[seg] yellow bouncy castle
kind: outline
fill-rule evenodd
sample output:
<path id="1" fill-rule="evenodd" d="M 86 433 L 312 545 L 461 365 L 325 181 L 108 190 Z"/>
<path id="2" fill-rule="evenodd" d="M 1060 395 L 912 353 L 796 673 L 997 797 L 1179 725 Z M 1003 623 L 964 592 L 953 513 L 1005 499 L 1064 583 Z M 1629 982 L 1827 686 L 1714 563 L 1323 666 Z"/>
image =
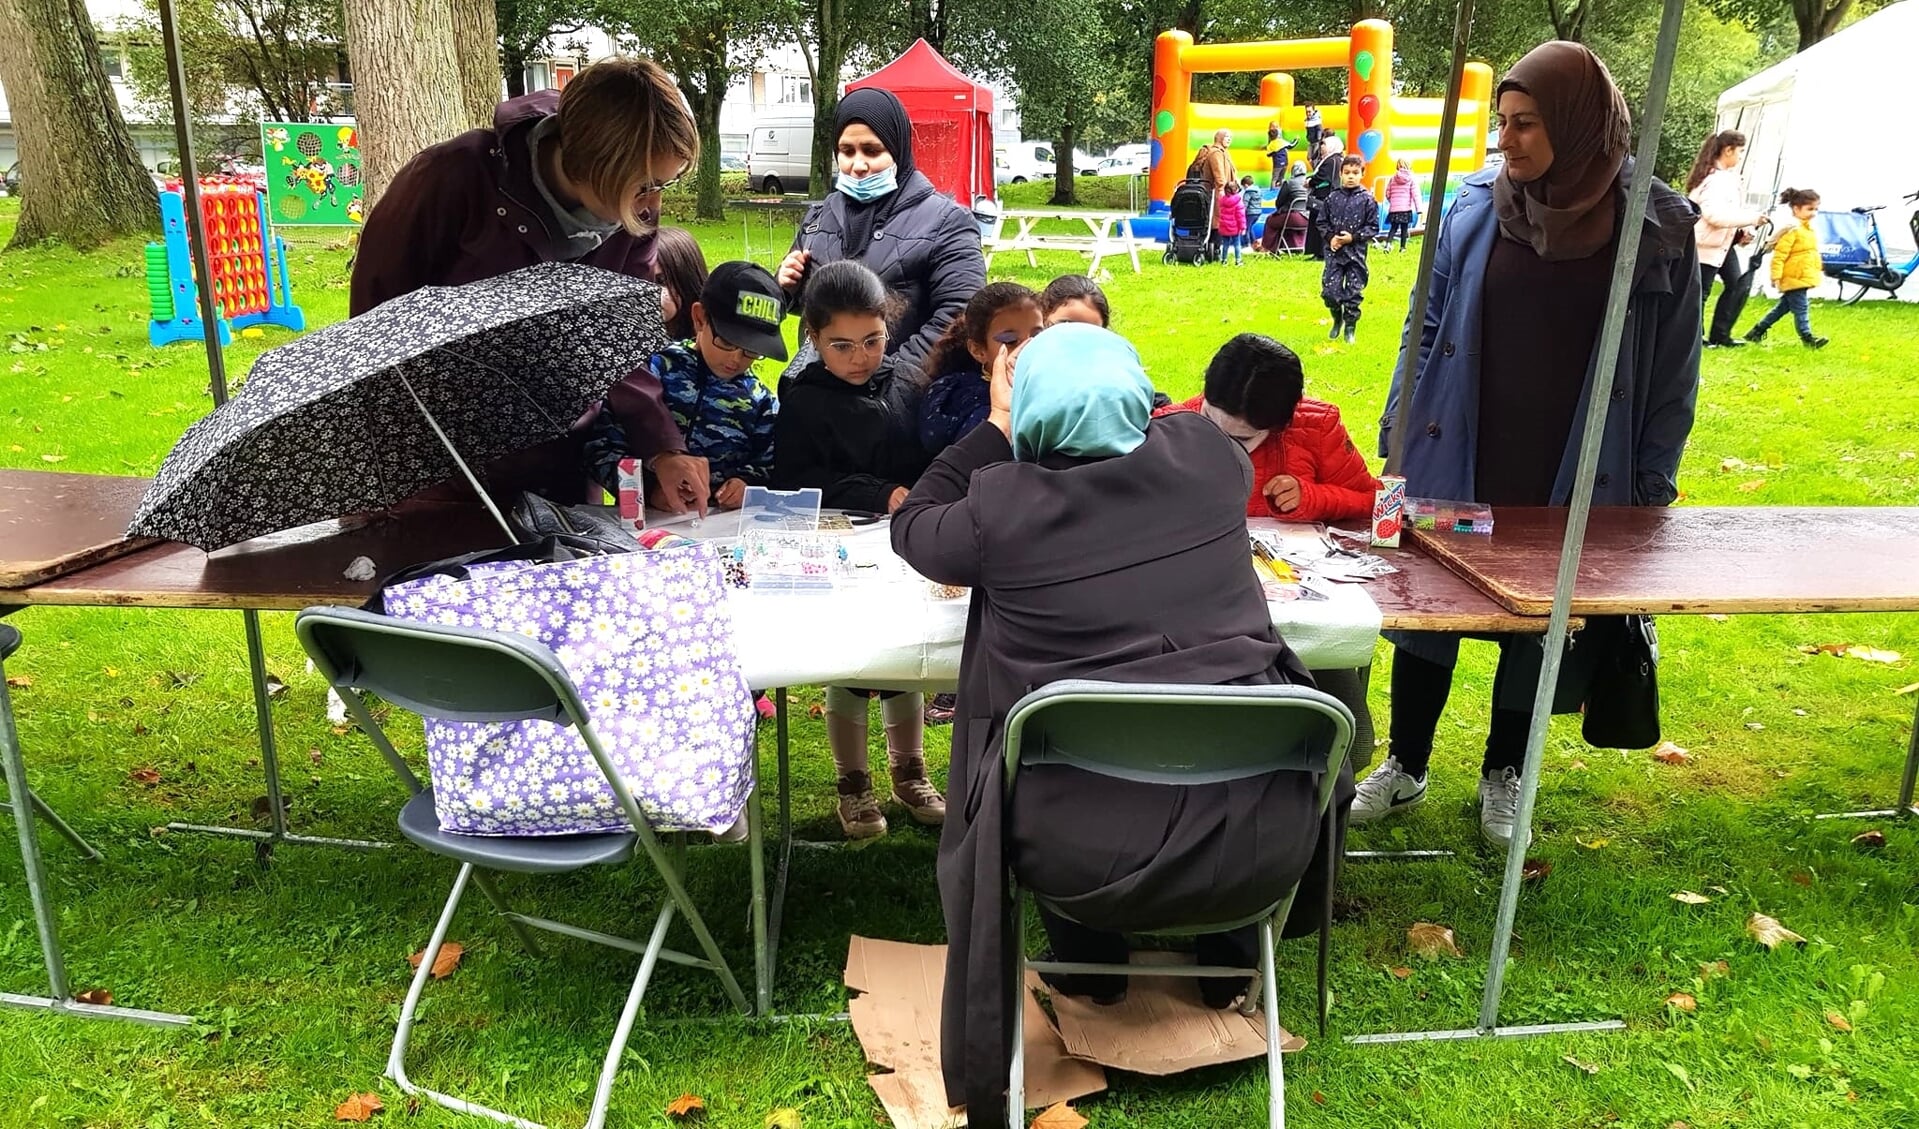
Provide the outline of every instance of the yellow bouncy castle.
<path id="1" fill-rule="evenodd" d="M 1305 106 L 1295 104 L 1292 70 L 1337 67 L 1347 70 L 1347 104 L 1320 106 L 1323 128 L 1340 134 L 1346 149 L 1366 159 L 1366 184 L 1380 197 L 1398 159 L 1408 159 L 1423 188 L 1429 192 L 1443 103 L 1441 98 L 1396 97 L 1392 91 L 1393 28 L 1387 21 L 1368 19 L 1356 24 L 1349 35 L 1305 40 L 1196 44 L 1186 31 L 1163 32 L 1156 40 L 1150 143 L 1149 211 L 1163 211 L 1198 149 L 1223 127 L 1234 134 L 1230 148 L 1236 169 L 1269 186 L 1270 165 L 1266 157 L 1268 124 L 1276 120 L 1286 137 L 1303 138 Z M 1485 161 L 1493 75 L 1487 64 L 1474 62 L 1464 67 L 1460 110 L 1450 162 L 1454 177 L 1479 169 Z M 1195 74 L 1268 70 L 1261 79 L 1258 105 L 1206 104 L 1190 100 Z"/>

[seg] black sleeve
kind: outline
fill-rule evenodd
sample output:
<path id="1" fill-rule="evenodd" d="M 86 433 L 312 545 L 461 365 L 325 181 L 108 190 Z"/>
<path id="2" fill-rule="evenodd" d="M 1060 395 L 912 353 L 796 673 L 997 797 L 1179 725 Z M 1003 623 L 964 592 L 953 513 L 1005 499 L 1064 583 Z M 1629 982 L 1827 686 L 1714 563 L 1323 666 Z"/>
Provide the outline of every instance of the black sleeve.
<path id="1" fill-rule="evenodd" d="M 893 488 L 909 484 L 887 482 L 875 475 L 845 472 L 830 430 L 820 412 L 821 398 L 789 385 L 781 392 L 781 408 L 775 420 L 773 488 L 781 490 L 817 488 L 822 491 L 822 507 L 885 513 Z"/>
<path id="2" fill-rule="evenodd" d="M 1014 457 L 1008 438 L 994 425 L 985 422 L 943 451 L 920 479 L 891 522 L 891 537 L 895 552 L 924 577 L 939 583 L 976 586 L 980 577 L 980 540 L 976 509 L 968 491 L 973 474 L 982 468 Z"/>

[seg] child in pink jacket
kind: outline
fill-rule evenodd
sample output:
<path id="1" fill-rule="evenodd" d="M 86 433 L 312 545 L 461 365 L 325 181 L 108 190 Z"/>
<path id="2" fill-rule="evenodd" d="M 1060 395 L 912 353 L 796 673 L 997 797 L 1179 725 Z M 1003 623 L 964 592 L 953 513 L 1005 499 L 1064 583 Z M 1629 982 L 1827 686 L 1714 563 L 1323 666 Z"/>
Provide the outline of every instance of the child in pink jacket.
<path id="1" fill-rule="evenodd" d="M 1409 161 L 1403 158 L 1397 161 L 1395 173 L 1388 182 L 1386 194 L 1389 227 L 1387 235 L 1388 245 L 1396 235 L 1400 251 L 1405 250 L 1411 225 L 1416 221 L 1419 210 L 1419 194 Z"/>
<path id="2" fill-rule="evenodd" d="M 1221 264 L 1225 263 L 1229 250 L 1235 265 L 1243 265 L 1242 252 L 1247 242 L 1247 217 L 1244 199 L 1239 183 L 1230 181 L 1224 185 L 1216 219 L 1217 228 L 1221 237 Z"/>

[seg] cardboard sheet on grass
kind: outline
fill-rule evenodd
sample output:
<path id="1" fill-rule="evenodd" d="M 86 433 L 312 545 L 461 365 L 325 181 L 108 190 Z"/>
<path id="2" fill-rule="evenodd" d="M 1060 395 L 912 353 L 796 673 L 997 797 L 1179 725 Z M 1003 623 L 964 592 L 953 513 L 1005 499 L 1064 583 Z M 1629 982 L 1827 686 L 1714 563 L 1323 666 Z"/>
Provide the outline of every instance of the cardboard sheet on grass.
<path id="1" fill-rule="evenodd" d="M 1121 1006 L 1101 1007 L 1070 997 L 1052 996 L 1057 1025 L 1034 996 L 1039 977 L 1029 971 L 1025 996 L 1026 1105 L 1038 1109 L 1105 1089 L 1104 1065 L 1157 1076 L 1265 1055 L 1263 1019 L 1205 1008 L 1191 979 L 1163 977 L 1134 979 Z M 852 937 L 845 972 L 851 1021 L 867 1061 L 883 1071 L 867 1078 L 897 1129 L 943 1129 L 966 1124 L 964 1113 L 947 1108 L 940 1070 L 939 1018 L 946 948 Z M 1141 964 L 1185 959 L 1177 955 L 1144 953 L 1135 958 Z M 1291 1053 L 1306 1045 L 1302 1038 L 1284 1033 L 1283 1050 Z"/>

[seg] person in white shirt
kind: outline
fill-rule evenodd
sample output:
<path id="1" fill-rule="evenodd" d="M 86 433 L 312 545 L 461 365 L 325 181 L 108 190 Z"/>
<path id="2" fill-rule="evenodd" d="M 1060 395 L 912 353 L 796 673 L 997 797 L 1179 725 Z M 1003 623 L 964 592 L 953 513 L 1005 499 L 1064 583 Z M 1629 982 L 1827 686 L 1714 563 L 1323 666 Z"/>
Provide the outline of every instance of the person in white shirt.
<path id="1" fill-rule="evenodd" d="M 1765 219 L 1765 213 L 1745 203 L 1739 168 L 1747 142 L 1745 134 L 1727 129 L 1707 137 L 1687 179 L 1687 195 L 1701 210 L 1694 231 L 1702 279 L 1702 301 L 1709 302 L 1715 277 L 1725 284 L 1713 311 L 1705 344 L 1714 347 L 1736 347 L 1744 344 L 1731 333 L 1750 291 L 1751 275 L 1736 248 L 1751 241 L 1749 229 Z"/>

